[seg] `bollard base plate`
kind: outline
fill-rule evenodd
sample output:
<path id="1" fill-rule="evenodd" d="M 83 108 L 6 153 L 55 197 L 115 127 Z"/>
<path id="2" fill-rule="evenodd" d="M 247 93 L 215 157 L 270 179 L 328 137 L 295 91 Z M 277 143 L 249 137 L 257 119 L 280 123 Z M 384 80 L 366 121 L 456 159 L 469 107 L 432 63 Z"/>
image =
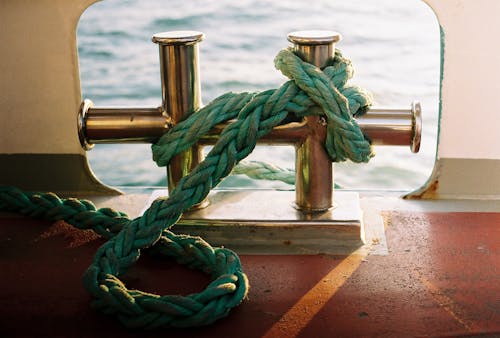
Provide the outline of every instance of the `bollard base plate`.
<path id="1" fill-rule="evenodd" d="M 363 216 L 360 205 L 358 192 L 342 191 L 335 191 L 334 196 L 335 206 L 328 211 L 306 214 L 294 208 L 295 191 L 257 190 L 215 190 L 208 195 L 209 205 L 204 208 L 198 208 L 184 213 L 182 219 L 171 229 L 176 233 L 181 233 L 199 236 L 214 246 L 222 246 L 244 254 L 349 254 L 364 246 Z M 144 210 L 157 198 L 168 194 L 166 190 L 155 190 Z"/>

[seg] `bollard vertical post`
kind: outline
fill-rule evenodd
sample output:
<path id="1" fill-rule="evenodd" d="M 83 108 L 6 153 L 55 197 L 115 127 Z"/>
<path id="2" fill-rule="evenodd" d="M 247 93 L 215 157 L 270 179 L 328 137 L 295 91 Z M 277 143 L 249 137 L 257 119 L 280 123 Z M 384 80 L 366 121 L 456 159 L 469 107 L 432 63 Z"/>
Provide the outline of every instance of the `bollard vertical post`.
<path id="1" fill-rule="evenodd" d="M 309 131 L 304 140 L 296 145 L 296 207 L 305 213 L 320 212 L 330 209 L 333 205 L 333 167 L 330 159 L 324 147 L 324 142 L 326 131 L 322 118 L 318 116 L 305 116 Z M 328 60 L 334 56 L 335 50 L 335 43 L 339 41 L 341 37 L 339 33 L 331 31 L 298 31 L 288 34 L 288 40 L 292 42 L 295 53 L 304 60 L 320 68 L 325 67 Z"/>
<path id="2" fill-rule="evenodd" d="M 160 64 L 161 72 L 162 104 L 164 110 L 170 117 L 174 125 L 181 121 L 201 107 L 201 89 L 199 73 L 199 59 L 198 44 L 204 37 L 203 33 L 195 31 L 171 31 L 153 35 L 152 41 L 159 45 Z M 170 193 L 182 177 L 187 175 L 202 159 L 201 148 L 197 145 L 174 157 L 167 167 L 168 188 Z"/>

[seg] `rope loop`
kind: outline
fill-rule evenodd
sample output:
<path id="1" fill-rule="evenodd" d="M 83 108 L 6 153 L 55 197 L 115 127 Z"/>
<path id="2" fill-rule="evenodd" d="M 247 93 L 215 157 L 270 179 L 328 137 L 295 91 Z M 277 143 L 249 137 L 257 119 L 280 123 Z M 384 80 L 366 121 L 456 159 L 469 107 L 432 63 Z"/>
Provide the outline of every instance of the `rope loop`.
<path id="1" fill-rule="evenodd" d="M 135 231 L 123 231 L 116 237 L 105 244 L 98 250 L 93 263 L 85 273 L 83 281 L 85 286 L 94 298 L 92 306 L 102 312 L 116 315 L 123 325 L 130 328 L 143 328 L 150 329 L 162 327 L 190 327 L 206 325 L 226 316 L 232 308 L 238 305 L 246 297 L 248 289 L 248 279 L 242 271 L 239 259 L 233 251 L 221 248 L 213 248 L 206 242 L 199 237 L 183 235 L 177 235 L 165 229 L 151 248 L 151 252 L 159 256 L 174 259 L 179 263 L 189 267 L 199 269 L 206 273 L 210 274 L 213 280 L 201 293 L 184 296 L 176 295 L 161 296 L 127 288 L 116 276 L 121 274 L 139 258 L 140 248 L 133 248 L 137 241 L 131 241 L 127 246 L 125 233 L 131 234 Z M 149 245 L 149 241 L 140 242 L 140 247 L 144 248 Z"/>

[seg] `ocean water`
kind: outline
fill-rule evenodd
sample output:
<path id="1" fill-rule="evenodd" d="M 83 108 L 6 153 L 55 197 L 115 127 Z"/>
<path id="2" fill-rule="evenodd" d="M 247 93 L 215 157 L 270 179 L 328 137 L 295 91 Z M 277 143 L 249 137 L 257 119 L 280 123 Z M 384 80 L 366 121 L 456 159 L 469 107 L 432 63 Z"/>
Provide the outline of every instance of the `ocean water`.
<path id="1" fill-rule="evenodd" d="M 150 41 L 154 33 L 171 30 L 198 30 L 205 33 L 206 38 L 200 45 L 200 56 L 203 100 L 204 104 L 227 91 L 263 90 L 277 87 L 286 80 L 273 66 L 273 59 L 279 50 L 288 46 L 286 35 L 291 31 L 309 29 L 326 29 L 341 32 L 344 38 L 337 46 L 352 60 L 356 71 L 351 82 L 371 91 L 375 99 L 375 106 L 409 107 L 413 100 L 421 101 L 423 111 L 423 130 L 421 151 L 413 155 L 408 147 L 376 147 L 376 157 L 367 164 L 340 163 L 335 165 L 335 181 L 343 187 L 351 189 L 385 189 L 410 190 L 421 186 L 431 174 L 435 156 L 438 114 L 440 49 L 439 25 L 433 11 L 421 0 L 343 0 L 280 1 L 152 0 L 105 0 L 91 6 L 83 15 L 78 27 L 78 44 L 82 90 L 84 98 L 90 98 L 98 106 L 158 106 L 161 102 L 158 47 Z M 150 146 L 143 144 L 117 144 L 113 145 L 97 145 L 88 154 L 92 169 L 103 182 L 116 186 L 165 186 L 165 169 L 157 167 L 151 158 Z M 294 152 L 292 147 L 258 147 L 250 159 L 272 162 L 282 167 L 294 168 Z M 283 183 L 254 181 L 241 176 L 231 176 L 222 184 L 227 187 L 242 186 L 288 189 L 293 188 Z"/>

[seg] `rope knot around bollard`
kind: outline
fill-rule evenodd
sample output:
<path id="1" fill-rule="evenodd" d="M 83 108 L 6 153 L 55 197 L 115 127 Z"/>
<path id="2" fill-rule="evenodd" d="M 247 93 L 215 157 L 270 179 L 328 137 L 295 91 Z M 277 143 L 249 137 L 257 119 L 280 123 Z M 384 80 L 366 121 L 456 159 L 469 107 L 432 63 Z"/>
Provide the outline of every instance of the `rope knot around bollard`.
<path id="1" fill-rule="evenodd" d="M 340 162 L 350 160 L 357 163 L 369 161 L 374 155 L 370 142 L 362 133 L 354 118 L 367 112 L 372 104 L 372 99 L 370 94 L 362 88 L 348 84 L 354 73 L 351 61 L 343 56 L 341 52 L 337 49 L 334 56 L 323 70 L 302 60 L 289 49 L 284 49 L 278 53 L 275 59 L 275 67 L 292 80 L 287 82 L 277 89 L 268 90 L 260 93 L 227 93 L 220 96 L 201 109 L 173 127 L 170 131 L 161 136 L 159 140 L 152 145 L 153 160 L 161 167 L 166 166 L 175 155 L 188 149 L 219 123 L 231 121 L 236 118 L 241 111 L 247 111 L 246 107 L 257 95 L 260 99 L 267 96 L 266 109 L 271 113 L 277 110 L 273 108 L 274 100 L 287 101 L 281 106 L 292 120 L 313 114 L 318 114 L 325 118 L 327 126 L 327 135 L 325 146 L 332 162 Z M 289 86 L 295 87 L 294 95 L 290 95 L 291 91 L 284 95 L 284 89 Z M 311 109 L 317 107 L 321 109 Z"/>

